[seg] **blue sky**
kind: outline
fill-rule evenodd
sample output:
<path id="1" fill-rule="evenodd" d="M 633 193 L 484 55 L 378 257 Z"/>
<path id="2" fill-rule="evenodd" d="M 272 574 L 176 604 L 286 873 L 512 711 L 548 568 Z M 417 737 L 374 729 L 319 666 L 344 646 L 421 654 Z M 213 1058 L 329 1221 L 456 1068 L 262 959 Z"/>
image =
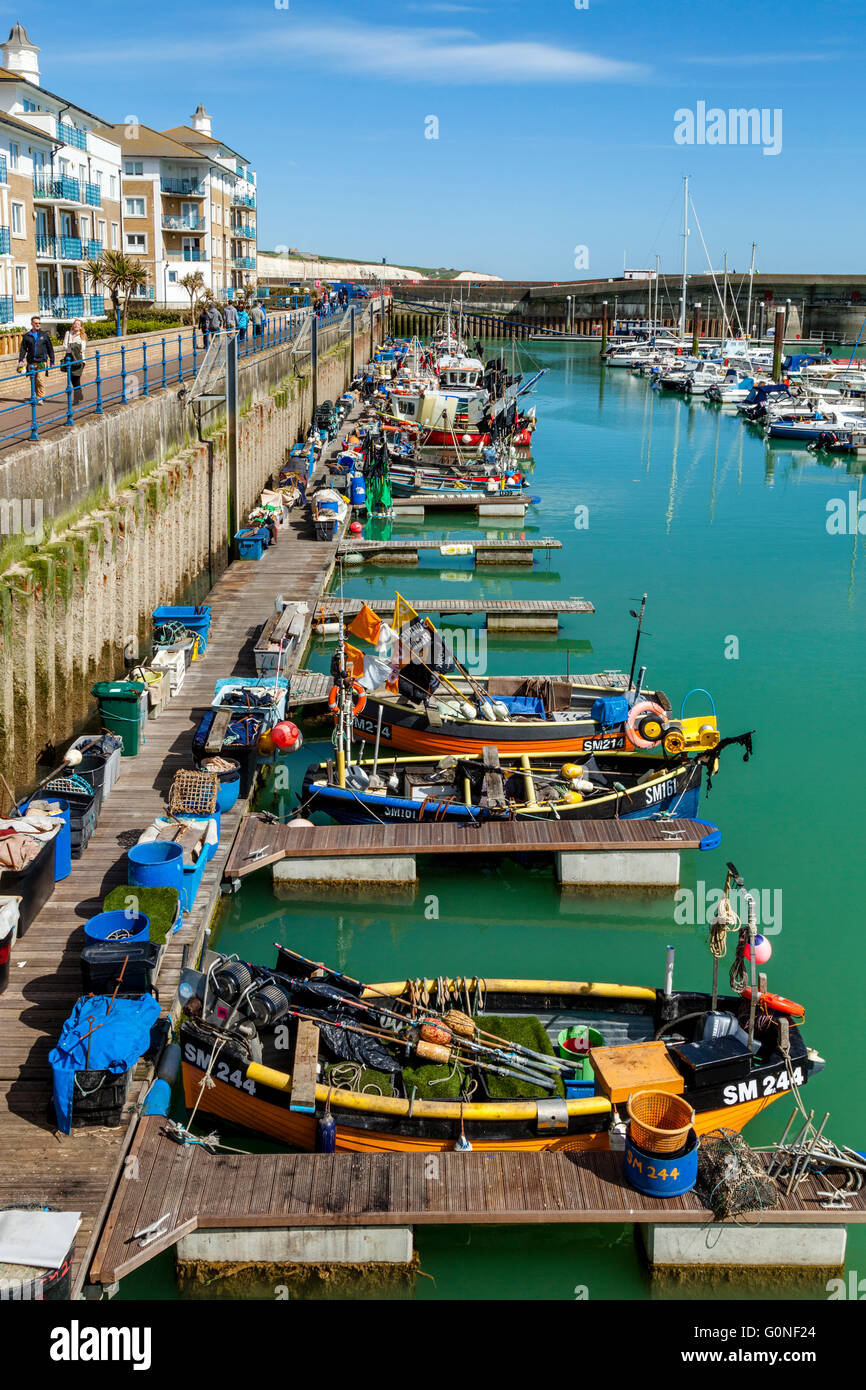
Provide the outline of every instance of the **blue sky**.
<path id="1" fill-rule="evenodd" d="M 155 0 L 136 6 L 89 0 L 84 8 L 35 0 L 2 10 L 6 26 L 19 17 L 39 47 L 43 84 L 114 121 L 132 115 L 159 129 L 186 122 L 200 100 L 214 116 L 214 132 L 250 158 L 259 173 L 260 248 L 287 245 L 309 251 L 488 271 L 510 278 L 568 279 L 620 273 L 624 264 L 679 268 L 682 175 L 687 174 L 712 265 L 746 269 L 753 240 L 763 271 L 863 271 L 861 98 L 866 12 L 861 0 L 702 3 L 698 0 L 591 0 L 580 10 L 573 0 L 291 0 L 209 0 L 191 5 Z M 677 145 L 674 113 L 700 103 L 723 110 L 743 107 L 782 111 L 781 153 L 766 156 L 759 145 Z M 690 270 L 706 270 L 707 258 L 695 229 L 689 243 Z M 588 247 L 589 269 L 574 270 L 576 246 Z M 438 119 L 438 140 L 424 138 L 432 116 Z"/>

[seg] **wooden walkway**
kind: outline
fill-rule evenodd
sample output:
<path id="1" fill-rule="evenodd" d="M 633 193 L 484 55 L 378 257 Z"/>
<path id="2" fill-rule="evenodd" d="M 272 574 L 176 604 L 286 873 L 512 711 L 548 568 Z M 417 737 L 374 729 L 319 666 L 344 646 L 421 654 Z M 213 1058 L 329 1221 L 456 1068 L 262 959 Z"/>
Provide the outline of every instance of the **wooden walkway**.
<path id="1" fill-rule="evenodd" d="M 81 1289 L 91 1244 L 101 1226 L 119 1164 L 131 1138 L 131 1127 L 76 1129 L 67 1137 L 55 1132 L 51 1111 L 52 1075 L 47 1056 L 81 991 L 79 956 L 84 941 L 83 923 L 100 910 L 105 893 L 126 881 L 126 850 L 166 805 L 166 796 L 176 770 L 191 766 L 191 735 L 211 700 L 216 679 L 236 673 L 255 674 L 252 648 L 279 591 L 307 601 L 312 614 L 334 569 L 337 544 L 316 541 L 306 514 L 292 513 L 289 525 L 258 562 L 234 562 L 206 598 L 214 611 L 207 653 L 189 668 L 181 691 L 146 729 L 146 743 L 137 757 L 121 760 L 121 775 L 105 804 L 93 839 L 13 950 L 10 985 L 0 999 L 0 1204 L 29 1200 L 82 1213 L 73 1278 L 73 1298 Z M 247 804 L 240 802 L 222 818 L 220 845 L 206 869 L 193 910 L 185 915 L 182 929 L 171 938 L 158 977 L 159 1001 L 171 1007 L 185 953 L 193 960 L 217 902 L 226 858 Z M 297 648 L 299 657 L 307 645 L 309 628 Z"/>
<path id="2" fill-rule="evenodd" d="M 340 556 L 355 553 L 371 556 L 383 552 L 430 550 L 441 551 L 444 545 L 455 544 L 470 547 L 474 550 L 497 551 L 557 550 L 562 549 L 562 541 L 548 537 L 534 539 L 526 538 L 500 539 L 480 539 L 472 541 L 446 542 L 428 539 L 404 539 L 378 540 L 354 537 L 341 543 L 338 552 Z"/>
<path id="3" fill-rule="evenodd" d="M 140 1122 L 130 1154 L 137 1163 L 137 1181 L 120 1182 L 92 1265 L 91 1282 L 109 1286 L 193 1230 L 478 1224 L 649 1223 L 714 1225 L 712 1214 L 693 1191 L 677 1198 L 649 1198 L 628 1185 L 622 1177 L 622 1154 L 603 1152 L 445 1152 L 432 1157 L 424 1154 L 210 1154 L 199 1146 L 181 1146 L 166 1136 L 162 1117 L 146 1117 Z M 809 1178 L 774 1209 L 741 1218 L 747 1224 L 845 1224 L 866 1222 L 866 1190 L 850 1197 L 850 1210 L 824 1210 L 819 1193 L 828 1180 Z M 144 1248 L 135 1234 L 162 1219 L 163 1237 Z"/>
<path id="4" fill-rule="evenodd" d="M 439 855 L 567 852 L 572 851 L 634 851 L 699 849 L 703 839 L 716 835 L 715 827 L 688 819 L 651 820 L 647 819 L 573 822 L 520 819 L 477 824 L 433 823 L 316 826 L 295 828 L 252 814 L 243 820 L 225 866 L 227 879 L 243 878 L 258 869 L 285 859 Z"/>
<path id="5" fill-rule="evenodd" d="M 513 618 L 524 616 L 534 617 L 594 613 L 595 609 L 591 601 L 578 597 L 557 600 L 511 599 L 410 599 L 405 600 L 420 614 L 435 614 L 441 616 L 465 615 L 470 616 L 479 614 Z M 346 598 L 341 602 L 338 595 L 330 595 L 317 606 L 316 623 L 338 617 L 341 610 L 345 618 L 350 619 L 357 615 L 364 604 L 381 616 L 388 618 L 393 614 L 394 600 L 377 598 L 361 599 Z"/>

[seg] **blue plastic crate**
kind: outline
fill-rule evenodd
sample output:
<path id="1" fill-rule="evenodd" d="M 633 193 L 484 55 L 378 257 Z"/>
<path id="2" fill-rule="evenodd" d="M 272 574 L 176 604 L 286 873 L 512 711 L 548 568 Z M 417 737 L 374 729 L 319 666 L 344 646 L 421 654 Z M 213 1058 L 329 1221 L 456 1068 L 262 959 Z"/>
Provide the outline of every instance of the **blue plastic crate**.
<path id="1" fill-rule="evenodd" d="M 235 533 L 235 541 L 237 542 L 239 558 L 247 560 L 260 560 L 271 535 L 266 527 L 257 529 L 242 529 Z"/>
<path id="2" fill-rule="evenodd" d="M 175 621 L 182 623 L 185 627 L 199 635 L 199 649 L 202 654 L 206 650 L 212 613 L 210 606 L 186 606 L 160 606 L 152 612 L 152 620 L 155 627 L 168 622 Z"/>

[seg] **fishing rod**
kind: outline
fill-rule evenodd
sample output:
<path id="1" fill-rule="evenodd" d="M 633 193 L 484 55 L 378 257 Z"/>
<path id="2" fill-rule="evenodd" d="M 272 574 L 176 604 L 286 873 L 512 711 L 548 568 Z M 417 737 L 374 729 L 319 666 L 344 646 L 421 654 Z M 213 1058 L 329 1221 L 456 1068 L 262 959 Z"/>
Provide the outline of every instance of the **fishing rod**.
<path id="1" fill-rule="evenodd" d="M 416 1005 L 419 1011 L 436 1020 L 455 1016 L 472 1028 L 473 1033 L 480 1037 L 487 1037 L 496 1042 L 503 1043 L 513 1050 L 561 1071 L 573 1071 L 573 1064 L 549 1054 L 542 1053 L 480 1028 L 469 1015 L 457 1010 L 449 1010 L 444 1016 L 436 1011 L 421 1005 Z M 336 980 L 342 980 L 349 984 L 357 986 L 379 997 L 387 999 L 392 997 L 359 980 L 344 973 L 337 971 L 321 962 L 316 962 L 275 942 L 276 949 L 306 965 L 326 971 Z M 380 1012 L 388 1014 L 402 1023 L 406 1022 L 404 1016 L 379 1006 L 370 1006 Z"/>

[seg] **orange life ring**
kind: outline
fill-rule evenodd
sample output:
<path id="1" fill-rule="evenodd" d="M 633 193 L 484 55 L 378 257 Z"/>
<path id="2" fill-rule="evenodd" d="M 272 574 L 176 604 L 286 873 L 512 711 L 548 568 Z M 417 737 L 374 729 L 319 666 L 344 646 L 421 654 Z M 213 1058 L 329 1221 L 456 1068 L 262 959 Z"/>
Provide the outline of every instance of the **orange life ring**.
<path id="1" fill-rule="evenodd" d="M 353 679 L 351 683 L 352 690 L 357 697 L 353 709 L 353 716 L 361 713 L 365 707 L 367 699 L 366 692 L 358 680 Z M 334 713 L 338 712 L 340 701 L 340 689 L 339 685 L 334 685 L 329 692 L 328 703 L 329 709 Z"/>
<path id="2" fill-rule="evenodd" d="M 782 1014 L 801 1018 L 805 1018 L 805 1008 L 800 1004 L 773 993 L 764 992 L 758 994 L 758 1002 L 765 1007 Z M 751 1001 L 751 987 L 747 986 L 742 992 L 744 998 Z"/>
<path id="3" fill-rule="evenodd" d="M 646 750 L 656 747 L 662 741 L 667 715 L 661 705 L 652 701 L 645 700 L 636 702 L 632 707 L 627 718 L 626 728 L 630 739 L 635 747 Z"/>

